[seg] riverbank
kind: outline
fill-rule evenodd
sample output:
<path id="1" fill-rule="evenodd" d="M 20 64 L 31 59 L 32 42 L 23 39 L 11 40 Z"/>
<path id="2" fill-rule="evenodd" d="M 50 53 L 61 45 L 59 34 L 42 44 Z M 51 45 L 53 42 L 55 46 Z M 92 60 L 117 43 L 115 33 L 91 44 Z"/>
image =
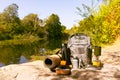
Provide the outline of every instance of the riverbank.
<path id="1" fill-rule="evenodd" d="M 20 64 L 13 64 L 6 66 L 0 68 L 0 80 L 120 80 L 120 49 L 119 51 L 120 44 L 118 40 L 118 43 L 111 45 L 113 46 L 108 46 L 104 48 L 102 48 L 102 51 L 100 59 L 102 62 L 104 64 L 102 69 L 100 70 L 94 70 L 82 69 L 72 70 L 71 75 L 57 75 L 56 73 L 52 72 L 47 68 L 44 66 L 43 61 L 39 60 L 34 61 L 26 63 Z"/>

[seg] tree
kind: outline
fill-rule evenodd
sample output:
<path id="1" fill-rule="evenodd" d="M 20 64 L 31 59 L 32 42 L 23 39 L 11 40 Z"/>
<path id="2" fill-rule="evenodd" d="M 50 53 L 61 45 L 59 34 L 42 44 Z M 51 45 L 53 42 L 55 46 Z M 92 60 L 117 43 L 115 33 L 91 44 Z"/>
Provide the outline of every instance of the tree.
<path id="1" fill-rule="evenodd" d="M 69 30 L 69 34 L 72 35 L 76 33 L 78 33 L 78 27 L 76 25 L 72 25 L 74 26 Z"/>
<path id="2" fill-rule="evenodd" d="M 49 46 L 48 47 L 53 50 L 54 49 L 60 47 L 61 47 L 62 39 L 62 28 L 61 24 L 59 20 L 59 17 L 55 14 L 51 14 L 53 15 L 50 15 L 46 21 L 46 25 L 45 26 L 46 30 L 48 33 L 48 40 L 49 40 L 48 44 Z"/>
<path id="3" fill-rule="evenodd" d="M 86 18 L 93 14 L 93 13 L 97 8 L 96 4 L 98 4 L 100 0 L 91 0 L 91 5 L 84 4 L 83 2 L 82 7 L 83 8 L 76 7 L 76 8 L 79 12 L 78 13 L 81 17 Z M 95 3 L 96 2 L 98 3 Z"/>
<path id="4" fill-rule="evenodd" d="M 66 29 L 66 26 L 62 25 L 62 42 L 65 43 L 67 42 L 70 35 L 69 33 L 70 31 Z"/>
<path id="5" fill-rule="evenodd" d="M 110 0 L 109 4 L 105 5 L 107 4 L 102 4 L 99 9 L 98 11 L 97 9 L 97 11 L 93 13 L 94 14 L 90 16 L 79 22 L 79 31 L 84 31 L 82 32 L 86 33 L 91 36 L 92 40 L 92 42 L 94 45 L 98 45 L 112 43 L 116 37 L 118 37 L 120 33 L 120 25 L 119 27 L 120 23 L 119 25 L 120 20 L 119 13 L 120 13 L 119 8 L 120 10 L 119 0 Z"/>
<path id="6" fill-rule="evenodd" d="M 22 23 L 23 29 L 25 34 L 26 33 L 30 33 L 30 34 L 39 36 L 40 38 L 44 38 L 45 39 L 46 38 L 46 34 L 47 34 L 44 27 L 45 24 L 43 20 L 39 19 L 38 15 L 36 14 L 29 14 L 23 18 Z"/>
<path id="7" fill-rule="evenodd" d="M 3 28 L 3 31 L 1 31 L 3 35 L 1 38 L 1 40 L 7 39 L 11 39 L 12 38 L 11 34 L 12 35 L 16 33 L 20 33 L 19 32 L 20 27 L 19 29 L 20 25 L 20 20 L 18 16 L 18 6 L 16 4 L 12 4 L 10 5 L 6 8 L 4 10 L 0 15 L 0 25 L 2 30 Z"/>
<path id="8" fill-rule="evenodd" d="M 118 37 L 120 33 L 120 25 L 119 27 L 120 23 L 119 25 L 120 21 L 120 16 L 119 12 L 120 14 L 119 8 L 120 10 L 120 2 L 119 4 L 120 1 L 118 0 L 109 0 L 109 4 L 105 5 L 107 4 L 103 5 L 102 6 L 102 7 L 100 11 L 100 13 L 104 13 L 105 14 L 104 19 L 104 21 L 102 23 L 102 30 L 103 32 L 102 33 L 107 35 L 102 36 L 102 41 L 105 43 L 110 43 L 114 41 L 116 37 Z"/>
<path id="9" fill-rule="evenodd" d="M 8 6 L 8 7 L 4 9 L 3 14 L 3 22 L 6 26 L 6 28 L 8 28 L 11 32 L 13 34 L 19 34 L 20 32 L 19 31 L 20 27 L 19 29 L 20 25 L 20 20 L 18 16 L 18 10 L 19 6 L 18 8 L 17 4 L 14 4 L 14 3 Z"/>
<path id="10" fill-rule="evenodd" d="M 53 15 L 50 15 L 46 21 L 46 25 L 45 26 L 48 33 L 48 38 L 51 39 L 61 39 L 62 35 L 62 28 L 61 24 L 59 20 L 59 17 L 55 14 L 51 14 Z"/>
<path id="11" fill-rule="evenodd" d="M 23 28 L 24 26 L 24 31 L 28 33 L 30 32 L 31 33 L 36 32 L 34 31 L 38 29 L 37 28 L 41 25 L 39 25 L 39 19 L 37 14 L 31 14 L 33 13 L 29 14 L 23 18 L 22 23 Z"/>

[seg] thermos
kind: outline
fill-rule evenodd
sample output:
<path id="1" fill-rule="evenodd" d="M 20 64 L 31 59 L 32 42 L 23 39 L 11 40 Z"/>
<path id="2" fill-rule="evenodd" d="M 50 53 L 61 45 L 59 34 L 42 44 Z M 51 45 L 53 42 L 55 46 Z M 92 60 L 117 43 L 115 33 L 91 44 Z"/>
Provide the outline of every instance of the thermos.
<path id="1" fill-rule="evenodd" d="M 73 69 L 78 69 L 79 67 L 79 62 L 77 58 L 71 58 L 72 66 Z"/>

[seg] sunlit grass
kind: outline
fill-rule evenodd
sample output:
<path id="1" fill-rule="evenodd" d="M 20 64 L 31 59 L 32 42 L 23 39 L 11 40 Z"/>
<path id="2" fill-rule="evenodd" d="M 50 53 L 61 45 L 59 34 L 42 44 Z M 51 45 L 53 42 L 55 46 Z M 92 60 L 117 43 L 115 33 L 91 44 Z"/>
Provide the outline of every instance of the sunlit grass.
<path id="1" fill-rule="evenodd" d="M 31 61 L 40 60 L 44 60 L 46 56 L 42 56 L 36 55 L 32 55 L 31 57 Z"/>

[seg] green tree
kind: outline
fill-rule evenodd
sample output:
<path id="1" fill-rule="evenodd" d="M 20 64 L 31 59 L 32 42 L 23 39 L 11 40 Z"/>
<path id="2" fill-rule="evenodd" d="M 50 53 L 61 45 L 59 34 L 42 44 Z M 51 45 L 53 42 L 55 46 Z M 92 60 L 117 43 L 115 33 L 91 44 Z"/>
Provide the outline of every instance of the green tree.
<path id="1" fill-rule="evenodd" d="M 5 9 L 4 8 L 3 17 L 4 15 L 4 20 L 2 20 L 6 22 L 5 23 L 8 27 L 8 29 L 9 27 L 12 32 L 13 33 L 20 33 L 16 30 L 18 30 L 20 26 L 20 20 L 18 16 L 18 9 L 19 7 L 15 4 L 14 3 L 10 5 Z"/>
<path id="2" fill-rule="evenodd" d="M 59 18 L 56 14 L 51 14 L 53 15 L 50 15 L 46 21 L 46 25 L 45 26 L 48 33 L 48 38 L 51 39 L 61 39 L 62 35 L 62 28 Z"/>
<path id="3" fill-rule="evenodd" d="M 18 6 L 16 4 L 12 4 L 10 5 L 6 8 L 4 10 L 0 15 L 0 25 L 2 30 L 3 28 L 3 31 L 1 31 L 3 35 L 1 38 L 1 40 L 4 39 L 2 40 L 7 39 L 11 39 L 11 35 L 12 35 L 17 33 L 18 35 L 19 31 L 20 27 L 19 29 L 20 25 L 20 20 L 18 16 Z"/>
<path id="4" fill-rule="evenodd" d="M 50 49 L 54 49 L 60 47 L 61 47 L 62 37 L 62 28 L 59 18 L 56 14 L 51 14 L 53 15 L 50 15 L 46 21 L 46 23 L 45 28 L 48 33 L 48 40 L 49 40 L 48 44 Z"/>
<path id="5" fill-rule="evenodd" d="M 29 14 L 23 18 L 22 23 L 23 28 L 24 26 L 24 31 L 28 33 L 30 32 L 30 33 L 35 31 L 39 26 L 39 19 L 37 14 Z"/>
<path id="6" fill-rule="evenodd" d="M 40 38 L 44 38 L 45 40 L 46 36 L 46 33 L 47 35 L 45 28 L 44 29 L 45 22 L 43 20 L 39 19 L 39 18 L 37 14 L 29 14 L 23 18 L 22 23 L 22 27 L 24 31 L 22 32 L 26 33 L 30 33 L 30 34 L 39 36 Z"/>
<path id="7" fill-rule="evenodd" d="M 68 37 L 71 35 L 69 33 L 70 31 L 66 29 L 66 26 L 62 25 L 62 42 L 65 43 L 68 41 Z"/>

